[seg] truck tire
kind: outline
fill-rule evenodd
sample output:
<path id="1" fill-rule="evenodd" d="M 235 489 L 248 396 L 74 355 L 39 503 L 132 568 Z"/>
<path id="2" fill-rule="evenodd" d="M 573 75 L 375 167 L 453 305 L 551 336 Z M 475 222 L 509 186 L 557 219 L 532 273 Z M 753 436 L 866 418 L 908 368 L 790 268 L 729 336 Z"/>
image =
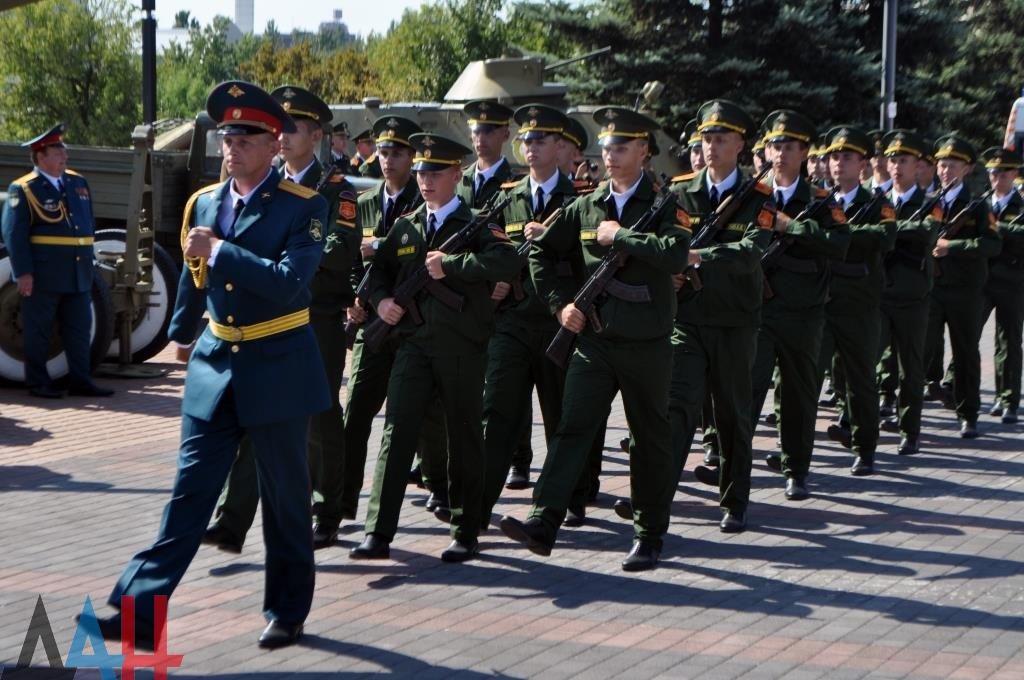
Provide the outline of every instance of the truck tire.
<path id="1" fill-rule="evenodd" d="M 24 343 L 20 318 L 20 300 L 15 283 L 11 279 L 11 266 L 5 248 L 0 245 L 0 380 L 19 384 L 24 382 Z M 113 336 L 114 328 L 114 307 L 110 289 L 98 272 L 94 272 L 91 290 L 92 323 L 90 331 L 90 368 L 95 369 L 105 357 Z M 57 337 L 51 344 L 51 352 L 46 366 L 52 380 L 56 380 L 68 374 L 67 358 Z"/>
<path id="2" fill-rule="evenodd" d="M 167 332 L 175 304 L 179 271 L 173 259 L 163 247 L 154 242 L 152 275 L 153 293 L 150 298 L 151 306 L 141 310 L 132 321 L 131 345 L 132 349 L 131 363 L 142 363 L 159 353 L 168 343 Z M 124 253 L 126 236 L 124 229 L 104 229 L 97 232 L 94 249 L 99 257 L 100 250 L 107 253 Z M 120 340 L 115 336 L 105 356 L 112 358 L 119 358 Z"/>

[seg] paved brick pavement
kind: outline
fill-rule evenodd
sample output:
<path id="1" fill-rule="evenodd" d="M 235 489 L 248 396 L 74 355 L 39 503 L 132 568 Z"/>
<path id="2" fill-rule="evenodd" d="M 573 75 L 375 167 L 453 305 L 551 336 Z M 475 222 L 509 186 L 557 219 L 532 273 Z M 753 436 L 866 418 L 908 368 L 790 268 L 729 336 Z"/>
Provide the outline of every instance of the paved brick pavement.
<path id="1" fill-rule="evenodd" d="M 240 557 L 203 546 L 172 602 L 168 651 L 185 655 L 170 677 L 279 678 L 413 677 L 674 678 L 979 678 L 1024 679 L 1024 464 L 1022 428 L 981 416 L 982 439 L 970 443 L 959 439 L 953 414 L 927 403 L 922 455 L 895 457 L 896 436 L 883 434 L 878 475 L 864 479 L 848 476 L 849 454 L 819 434 L 811 482 L 812 499 L 799 504 L 784 501 L 781 478 L 756 461 L 749 531 L 732 537 L 718 533 L 716 496 L 684 472 L 661 565 L 656 571 L 631 576 L 618 568 L 631 539 L 631 528 L 611 512 L 611 502 L 628 491 L 627 462 L 616 446 L 625 429 L 621 406 L 616 404 L 609 427 L 602 492 L 583 529 L 564 529 L 550 559 L 537 558 L 493 529 L 482 537 L 483 557 L 468 565 L 444 565 L 437 557 L 449 541 L 447 531 L 422 508 L 425 492 L 410 487 L 391 562 L 351 562 L 345 552 L 363 536 L 359 522 L 347 527 L 339 547 L 317 553 L 318 577 L 314 607 L 303 646 L 267 653 L 254 646 L 261 619 L 263 549 L 255 530 Z M 42 595 L 62 656 L 66 658 L 74 632 L 73 618 L 89 595 L 100 613 L 114 580 L 131 554 L 151 542 L 173 477 L 182 373 L 167 351 L 156 359 L 171 370 L 165 378 L 118 381 L 119 394 L 108 400 L 31 401 L 20 389 L 0 388 L 0 667 L 16 663 L 37 597 Z M 496 511 L 524 514 L 530 491 L 509 492 Z M 754 445 L 763 454 L 774 446 L 773 431 L 762 425 Z M 984 400 L 991 398 L 991 359 L 986 356 Z M 542 429 L 534 427 L 534 449 L 543 455 Z M 77 678 L 99 678 L 99 671 L 82 669 Z M 823 433 L 831 412 L 823 409 L 818 430 Z M 41 644 L 33 660 L 45 666 Z M 982 346 L 991 348 L 991 327 Z"/>

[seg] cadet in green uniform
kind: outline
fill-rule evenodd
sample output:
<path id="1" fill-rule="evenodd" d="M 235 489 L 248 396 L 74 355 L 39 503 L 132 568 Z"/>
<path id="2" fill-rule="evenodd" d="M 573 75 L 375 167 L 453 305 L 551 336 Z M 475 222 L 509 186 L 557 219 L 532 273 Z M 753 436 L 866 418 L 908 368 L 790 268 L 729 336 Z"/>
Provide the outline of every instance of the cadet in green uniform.
<path id="1" fill-rule="evenodd" d="M 648 137 L 658 127 L 654 121 L 630 110 L 610 107 L 595 110 L 594 120 L 603 127 L 600 135 L 609 181 L 572 204 L 535 243 L 530 255 L 531 274 L 538 293 L 545 297 L 562 326 L 579 336 L 567 370 L 561 422 L 550 444 L 543 469 L 534 491 L 534 504 L 525 523 L 506 515 L 499 523 L 503 532 L 542 556 L 549 554 L 603 418 L 603 410 L 620 390 L 632 438 L 630 468 L 635 539 L 622 567 L 630 571 L 654 568 L 667 530 L 675 480 L 671 479 L 670 427 L 667 412 L 672 323 L 677 304 L 670 275 L 685 269 L 690 232 L 688 215 L 669 203 L 647 233 L 636 233 L 621 225 L 633 225 L 648 212 L 656 197 L 654 181 L 641 170 L 649 150 Z M 573 303 L 576 291 L 594 271 L 613 246 L 628 257 L 607 290 L 609 296 L 596 308 L 602 325 L 597 329 Z M 558 277 L 558 262 L 568 257 L 575 280 Z"/>
<path id="2" fill-rule="evenodd" d="M 476 161 L 466 170 L 458 188 L 458 194 L 469 207 L 479 209 L 495 194 L 499 191 L 503 184 L 513 179 L 513 173 L 509 163 L 502 154 L 503 145 L 507 142 L 510 136 L 509 128 L 513 110 L 496 102 L 479 100 L 468 103 L 463 107 L 468 119 Z"/>
<path id="3" fill-rule="evenodd" d="M 873 142 L 867 134 L 852 125 L 832 128 L 825 136 L 828 164 L 836 201 L 849 219 L 851 238 L 845 257 L 832 259 L 829 264 L 832 276 L 825 311 L 825 333 L 838 365 L 842 366 L 843 386 L 836 384 L 836 396 L 840 411 L 840 423 L 829 428 L 829 436 L 855 452 L 857 470 L 872 467 L 879 435 L 879 408 L 875 377 L 881 321 L 879 309 L 884 276 L 883 257 L 893 246 L 896 234 L 895 214 L 881 188 L 870 192 L 860 184 L 860 176 Z M 819 368 L 822 377 L 833 356 L 827 356 Z"/>
<path id="4" fill-rule="evenodd" d="M 943 327 L 949 327 L 953 366 L 953 399 L 963 438 L 977 438 L 977 417 L 980 406 L 980 337 L 982 329 L 982 290 L 988 275 L 988 259 L 997 256 L 1002 248 L 996 219 L 985 202 L 977 204 L 956 235 L 941 232 L 931 254 L 935 265 L 935 284 L 930 303 L 925 349 L 926 380 L 935 384 L 941 380 L 943 369 L 942 361 Z M 939 139 L 935 144 L 939 180 L 944 188 L 950 187 L 943 198 L 944 220 L 951 220 L 971 203 L 970 191 L 962 182 L 975 161 L 975 153 L 971 145 L 956 134 L 950 134 Z"/>
<path id="5" fill-rule="evenodd" d="M 703 409 L 706 432 L 712 422 L 717 424 L 715 450 L 720 456 L 719 473 L 708 472 L 720 480 L 723 533 L 741 531 L 746 521 L 752 460 L 751 375 L 762 302 L 761 253 L 770 241 L 775 217 L 765 203 L 771 193 L 768 185 L 758 182 L 712 242 L 690 253 L 690 263 L 696 267 L 686 280 L 679 276 L 679 305 L 675 325 L 669 410 L 672 428 L 673 482 L 679 479 Z M 746 180 L 737 163 L 746 138 L 755 123 L 736 103 L 713 99 L 699 108 L 697 129 L 708 165 L 704 170 L 675 178 L 673 189 L 680 205 L 690 214 L 697 234 L 721 203 L 733 196 Z"/>
<path id="6" fill-rule="evenodd" d="M 342 121 L 332 126 L 331 149 L 331 155 L 334 164 L 347 174 L 349 173 L 351 166 L 351 158 L 348 154 L 349 128 L 347 122 Z"/>
<path id="7" fill-rule="evenodd" d="M 312 417 L 308 442 L 310 474 L 313 491 L 323 497 L 325 467 L 340 466 L 344 456 L 344 414 L 339 400 L 346 353 L 343 328 L 346 308 L 355 300 L 348 274 L 354 257 L 358 257 L 359 234 L 355 227 L 356 192 L 339 168 L 326 173 L 315 155 L 332 117 L 329 107 L 315 94 L 297 86 L 281 86 L 270 94 L 295 121 L 297 130 L 281 136 L 282 181 L 290 181 L 317 191 L 329 202 L 329 228 L 324 241 L 323 256 L 311 284 L 310 324 L 315 334 L 331 395 L 331 405 L 329 409 Z M 239 552 L 254 519 L 259 497 L 255 457 L 247 437 L 242 442 L 218 505 L 215 519 L 204 535 L 203 542 L 233 552 Z M 334 543 L 337 528 L 325 530 L 318 523 L 314 527 L 314 547 L 321 548 Z M 320 511 L 319 504 L 314 504 L 314 515 Z"/>
<path id="8" fill-rule="evenodd" d="M 349 174 L 373 178 L 382 178 L 382 171 L 375 147 L 375 134 L 372 127 L 357 134 L 353 141 L 356 145 L 357 153 L 350 160 Z"/>
<path id="9" fill-rule="evenodd" d="M 433 134 L 421 133 L 409 137 L 417 153 L 413 167 L 425 205 L 397 221 L 378 247 L 370 277 L 367 297 L 382 321 L 394 327 L 401 340 L 390 376 L 384 429 L 369 504 L 365 540 L 349 553 L 354 560 L 388 558 L 421 425 L 436 393 L 449 425 L 448 460 L 452 542 L 440 557 L 447 562 L 463 562 L 477 555 L 483 496 L 485 465 L 482 420 L 482 399 L 488 340 L 494 329 L 494 309 L 488 282 L 513 279 L 520 266 L 513 247 L 498 224 L 478 229 L 468 250 L 447 254 L 436 248 L 473 220 L 473 214 L 455 193 L 461 178 L 461 161 L 470 151 L 458 143 Z M 449 291 L 443 297 L 427 289 L 416 297 L 422 321 L 420 326 L 393 297 L 395 288 L 420 267 L 425 266 L 432 280 Z M 458 298 L 458 307 L 448 298 Z"/>
<path id="10" fill-rule="evenodd" d="M 982 318 L 986 320 L 994 308 L 996 321 L 994 366 L 996 399 L 989 414 L 1002 419 L 1003 424 L 1017 423 L 1020 398 L 1022 366 L 1022 343 L 1024 323 L 1024 216 L 1024 201 L 1014 188 L 1013 183 L 1021 168 L 1021 152 L 993 147 L 984 151 L 982 155 L 992 188 L 991 208 L 998 221 L 1003 247 L 999 256 L 990 260 L 988 279 L 983 290 Z"/>
<path id="11" fill-rule="evenodd" d="M 533 388 L 537 388 L 547 441 L 553 436 L 561 415 L 563 372 L 544 355 L 559 326 L 544 298 L 539 297 L 525 267 L 525 261 L 521 261 L 522 268 L 513 281 L 497 283 L 492 296 L 498 304 L 497 329 L 488 346 L 488 362 L 484 398 L 484 432 L 488 470 L 484 497 L 483 516 L 486 523 L 508 475 L 520 432 L 533 424 L 528 420 L 531 409 Z M 538 104 L 530 104 L 515 110 L 514 119 L 519 125 L 519 139 L 529 168 L 529 177 L 505 185 L 504 190 L 513 201 L 503 211 L 505 232 L 516 247 L 539 237 L 547 229 L 541 224 L 575 194 L 573 183 L 557 168 L 557 153 L 566 142 L 561 135 L 567 124 L 565 115 L 556 109 Z M 582 510 L 584 498 L 576 506 Z"/>
<path id="12" fill-rule="evenodd" d="M 816 131 L 807 118 L 793 111 L 781 110 L 770 113 L 764 122 L 767 160 L 773 164 L 772 188 L 778 211 L 776 228 L 782 251 L 765 275 L 767 284 L 753 372 L 753 406 L 750 417 L 756 423 L 772 380 L 773 367 L 778 360 L 779 376 L 776 386 L 779 403 L 778 426 L 783 455 L 768 455 L 768 465 L 786 474 L 786 498 L 799 501 L 809 496 L 806 484 L 813 449 L 818 395 L 818 364 L 828 286 L 828 258 L 842 258 L 849 243 L 849 233 L 844 214 L 827 191 L 813 188 L 800 174 Z M 792 220 L 813 204 L 815 212 L 799 220 Z"/>

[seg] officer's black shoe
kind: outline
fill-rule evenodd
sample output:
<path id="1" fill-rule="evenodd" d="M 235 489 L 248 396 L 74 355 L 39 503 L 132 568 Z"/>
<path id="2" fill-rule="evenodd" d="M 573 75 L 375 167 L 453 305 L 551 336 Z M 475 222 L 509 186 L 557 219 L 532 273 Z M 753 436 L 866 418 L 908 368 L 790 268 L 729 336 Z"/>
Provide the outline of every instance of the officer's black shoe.
<path id="1" fill-rule="evenodd" d="M 720 483 L 720 474 L 718 468 L 712 468 L 701 465 L 697 465 L 694 470 L 694 475 L 697 480 L 703 484 L 718 487 Z"/>
<path id="2" fill-rule="evenodd" d="M 716 444 L 706 443 L 702 445 L 705 452 L 703 460 L 704 465 L 711 467 L 719 467 L 721 463 L 720 455 Z"/>
<path id="3" fill-rule="evenodd" d="M 82 384 L 73 384 L 68 387 L 68 394 L 72 396 L 101 397 L 110 397 L 116 392 L 112 389 L 102 387 L 90 382 Z"/>
<path id="4" fill-rule="evenodd" d="M 798 477 L 791 477 L 787 479 L 785 489 L 785 495 L 788 500 L 797 501 L 805 500 L 810 496 L 807 488 L 805 479 Z"/>
<path id="5" fill-rule="evenodd" d="M 845 428 L 840 425 L 834 424 L 828 426 L 827 431 L 828 438 L 833 441 L 840 443 L 845 448 L 851 448 L 852 444 L 852 433 L 849 428 Z"/>
<path id="6" fill-rule="evenodd" d="M 1018 422 L 1018 409 L 1015 407 L 1007 407 L 1002 415 L 1001 422 L 1004 424 L 1014 424 Z"/>
<path id="7" fill-rule="evenodd" d="M 880 423 L 880 429 L 886 432 L 895 433 L 899 433 L 899 418 L 894 415 L 883 419 Z"/>
<path id="8" fill-rule="evenodd" d="M 298 642 L 302 635 L 303 629 L 303 625 L 286 623 L 278 620 L 272 620 L 267 626 L 258 638 L 258 646 L 265 649 L 276 649 L 292 645 Z"/>
<path id="9" fill-rule="evenodd" d="M 447 491 L 440 491 L 436 492 L 431 492 L 424 506 L 427 511 L 434 512 L 439 508 L 449 506 Z"/>
<path id="10" fill-rule="evenodd" d="M 543 556 L 550 556 L 554 540 L 549 538 L 547 529 L 539 519 L 533 518 L 528 520 L 524 523 L 510 516 L 503 516 L 499 522 L 499 527 L 506 536 L 513 540 L 523 544 L 533 553 Z"/>
<path id="11" fill-rule="evenodd" d="M 444 523 L 451 523 L 452 517 L 451 508 L 446 505 L 442 506 L 438 506 L 433 512 L 435 518 Z"/>
<path id="12" fill-rule="evenodd" d="M 620 449 L 625 453 L 629 453 L 630 440 L 629 436 L 620 440 Z"/>
<path id="13" fill-rule="evenodd" d="M 61 391 L 49 386 L 35 386 L 29 388 L 29 394 L 36 397 L 48 399 L 58 399 L 63 397 L 63 393 Z"/>
<path id="14" fill-rule="evenodd" d="M 636 540 L 628 554 L 621 564 L 623 570 L 630 572 L 643 571 L 653 569 L 657 564 L 660 552 L 652 543 L 646 540 Z"/>
<path id="15" fill-rule="evenodd" d="M 900 440 L 897 451 L 898 455 L 911 455 L 920 452 L 919 435 L 904 435 Z"/>
<path id="16" fill-rule="evenodd" d="M 122 640 L 122 615 L 118 613 L 108 617 L 97 617 L 96 619 L 101 637 L 106 640 Z M 147 650 L 153 650 L 155 637 L 152 627 L 138 620 L 134 624 L 135 646 Z M 80 621 L 80 615 L 75 615 L 75 622 Z"/>
<path id="17" fill-rule="evenodd" d="M 613 506 L 613 510 L 616 515 L 622 519 L 629 521 L 633 521 L 633 507 L 630 499 L 619 499 L 614 502 Z"/>
<path id="18" fill-rule="evenodd" d="M 448 563 L 458 563 L 465 562 L 474 558 L 479 554 L 479 545 L 477 541 L 465 542 L 457 540 L 453 540 L 445 550 L 441 554 L 441 561 Z"/>
<path id="19" fill-rule="evenodd" d="M 782 472 L 782 462 L 781 455 L 775 452 L 766 454 L 765 461 L 768 468 L 776 472 Z"/>
<path id="20" fill-rule="evenodd" d="M 727 510 L 724 515 L 720 523 L 720 531 L 723 533 L 741 533 L 746 527 L 746 521 L 745 512 Z"/>
<path id="21" fill-rule="evenodd" d="M 361 560 L 386 559 L 390 557 L 389 541 L 377 534 L 369 533 L 357 547 L 351 549 L 349 553 L 350 559 Z"/>
<path id="22" fill-rule="evenodd" d="M 569 507 L 565 518 L 562 525 L 569 527 L 579 527 L 584 524 L 586 515 L 585 507 L 582 506 L 578 507 Z"/>
<path id="23" fill-rule="evenodd" d="M 318 523 L 313 526 L 313 546 L 314 550 L 324 549 L 335 545 L 338 537 L 338 527 Z"/>
<path id="24" fill-rule="evenodd" d="M 973 439 L 979 436 L 976 419 L 960 418 L 960 437 L 966 439 Z"/>
<path id="25" fill-rule="evenodd" d="M 529 488 L 529 468 L 517 465 L 512 465 L 509 471 L 505 484 L 505 488 L 512 490 L 519 490 Z"/>
<path id="26" fill-rule="evenodd" d="M 777 424 L 777 416 L 774 411 L 764 416 L 764 422 L 769 425 L 773 426 Z"/>
<path id="27" fill-rule="evenodd" d="M 416 465 L 409 471 L 407 483 L 409 484 L 413 484 L 420 488 L 424 488 L 422 473 L 420 465 Z"/>
<path id="28" fill-rule="evenodd" d="M 884 418 L 894 415 L 895 411 L 895 396 L 890 394 L 886 394 L 880 399 L 879 408 L 879 417 Z"/>
<path id="29" fill-rule="evenodd" d="M 1002 403 L 998 401 L 995 401 L 989 411 L 989 415 L 995 417 L 999 417 L 1003 415 L 1004 409 Z"/>
<path id="30" fill-rule="evenodd" d="M 874 474 L 873 457 L 865 456 L 857 456 L 850 469 L 851 474 L 854 476 L 866 476 Z"/>
<path id="31" fill-rule="evenodd" d="M 209 526 L 205 531 L 201 540 L 202 544 L 213 545 L 223 551 L 238 554 L 242 552 L 243 541 L 236 537 L 231 531 L 215 522 Z"/>

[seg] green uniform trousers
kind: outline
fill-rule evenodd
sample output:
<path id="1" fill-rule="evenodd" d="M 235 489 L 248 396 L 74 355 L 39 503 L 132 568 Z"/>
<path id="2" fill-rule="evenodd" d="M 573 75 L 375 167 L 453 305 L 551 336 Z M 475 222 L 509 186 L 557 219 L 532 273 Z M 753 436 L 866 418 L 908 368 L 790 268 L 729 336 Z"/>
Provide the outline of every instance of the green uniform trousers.
<path id="1" fill-rule="evenodd" d="M 828 365 L 841 366 L 843 370 L 834 372 L 833 376 L 844 375 L 844 388 L 834 385 L 838 406 L 842 404 L 841 421 L 849 423 L 853 451 L 859 456 L 871 459 L 876 451 L 879 434 L 879 408 L 875 373 L 881 324 L 878 310 L 860 310 L 859 314 L 834 314 L 826 310 L 825 335 L 829 337 L 829 342 L 834 348 L 835 362 L 823 362 L 819 367 L 818 391 L 824 380 L 825 369 Z"/>
<path id="2" fill-rule="evenodd" d="M 927 300 L 893 303 L 882 300 L 881 308 L 880 348 L 889 348 L 889 359 L 883 354 L 879 364 L 880 379 L 885 380 L 881 371 L 888 371 L 892 381 L 891 387 L 881 387 L 883 394 L 897 394 L 897 410 L 900 433 L 905 436 L 916 436 L 920 435 L 924 379 L 924 346 L 929 313 Z M 882 369 L 887 360 L 896 363 L 894 367 Z"/>
<path id="3" fill-rule="evenodd" d="M 776 387 L 778 402 L 778 429 L 782 446 L 782 467 L 787 477 L 806 477 L 809 471 L 815 436 L 817 407 L 819 391 L 818 362 L 824 323 L 824 309 L 807 309 L 801 316 L 776 315 L 765 313 L 757 335 L 757 347 L 752 374 L 752 409 L 748 415 L 751 425 L 755 427 L 772 381 L 772 375 L 777 359 L 779 372 Z"/>
<path id="4" fill-rule="evenodd" d="M 957 416 L 962 419 L 976 420 L 980 406 L 980 351 L 979 346 L 983 320 L 981 291 L 977 289 L 964 289 L 951 286 L 936 286 L 932 292 L 929 310 L 925 346 L 926 380 L 938 382 L 942 378 L 943 370 L 944 327 L 948 325 L 953 366 L 953 395 Z"/>
<path id="5" fill-rule="evenodd" d="M 702 413 L 714 421 L 721 464 L 720 471 L 720 503 L 723 508 L 737 512 L 745 511 L 749 501 L 752 460 L 753 424 L 750 419 L 752 391 L 751 380 L 757 333 L 757 327 L 716 327 L 677 323 L 673 339 L 672 375 L 669 404 L 672 438 L 673 469 L 671 479 L 678 482 L 697 428 L 702 423 Z M 710 414 L 705 406 L 705 396 L 710 393 Z"/>
<path id="6" fill-rule="evenodd" d="M 567 370 L 561 420 L 549 447 L 543 469 L 534 490 L 531 518 L 540 518 L 554 536 L 561 524 L 581 475 L 586 468 L 593 444 L 615 394 L 620 391 L 631 438 L 630 455 L 630 473 L 635 539 L 650 540 L 658 549 L 668 528 L 670 507 L 678 479 L 671 479 L 672 457 L 670 447 L 671 433 L 668 415 L 668 402 L 672 348 L 669 337 L 650 340 L 611 340 L 584 334 L 579 339 Z"/>
<path id="7" fill-rule="evenodd" d="M 995 400 L 1005 408 L 1019 408 L 1022 373 L 1024 366 L 1022 354 L 1022 341 L 1024 341 L 1024 285 L 1017 282 L 997 280 L 990 277 L 983 290 L 982 327 L 994 309 L 996 322 L 995 333 L 994 364 L 995 380 Z"/>
<path id="8" fill-rule="evenodd" d="M 428 419 L 431 405 L 440 403 L 448 432 L 447 465 L 452 537 L 463 542 L 475 542 L 481 527 L 484 480 L 486 468 L 482 420 L 482 398 L 486 364 L 486 352 L 433 356 L 407 339 L 398 347 L 388 384 L 385 423 L 368 508 L 365 532 L 377 534 L 390 541 L 395 534 L 410 469 L 422 427 Z"/>

